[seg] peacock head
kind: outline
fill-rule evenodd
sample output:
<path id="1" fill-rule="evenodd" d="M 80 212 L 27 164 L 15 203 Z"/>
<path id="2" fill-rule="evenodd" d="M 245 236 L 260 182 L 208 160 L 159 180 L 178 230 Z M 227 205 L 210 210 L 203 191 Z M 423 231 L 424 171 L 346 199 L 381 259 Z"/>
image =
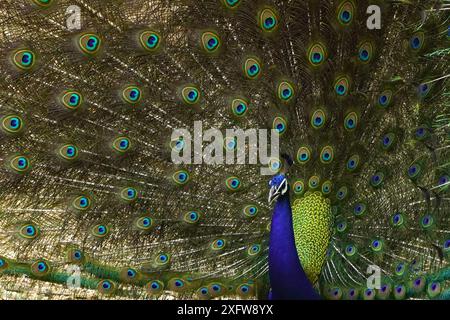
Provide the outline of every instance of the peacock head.
<path id="1" fill-rule="evenodd" d="M 288 191 L 288 182 L 286 176 L 283 174 L 279 174 L 275 176 L 269 181 L 270 190 L 268 200 L 269 204 L 273 203 L 275 201 L 281 196 L 285 195 Z"/>

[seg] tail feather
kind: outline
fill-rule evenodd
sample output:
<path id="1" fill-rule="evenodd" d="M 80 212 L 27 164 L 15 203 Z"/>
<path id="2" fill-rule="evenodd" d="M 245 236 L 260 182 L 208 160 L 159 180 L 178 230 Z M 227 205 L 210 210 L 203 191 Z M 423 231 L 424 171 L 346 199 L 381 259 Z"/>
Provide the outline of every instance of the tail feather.
<path id="1" fill-rule="evenodd" d="M 267 203 L 267 177 L 260 174 L 261 165 L 206 163 L 200 151 L 192 150 L 192 160 L 203 163 L 173 164 L 170 154 L 187 148 L 185 141 L 170 136 L 175 129 L 195 130 L 195 121 L 202 121 L 203 129 L 277 129 L 282 152 L 293 164 L 288 166 L 280 159 L 274 159 L 280 169 L 288 172 L 293 201 L 318 190 L 331 204 L 332 235 L 320 275 L 318 289 L 325 298 L 448 298 L 449 226 L 448 216 L 449 156 L 448 19 L 443 1 L 262 1 L 228 0 L 76 1 L 82 15 L 82 30 L 68 29 L 66 9 L 73 4 L 67 0 L 17 2 L 10 0 L 0 3 L 1 25 L 0 138 L 0 280 L 11 297 L 35 298 L 47 294 L 52 298 L 147 298 L 215 298 L 219 297 L 266 298 L 269 290 L 267 254 L 272 209 Z M 367 289 L 367 268 L 373 264 L 380 268 L 386 288 Z M 381 29 L 368 30 L 367 22 L 369 5 L 379 5 L 382 15 Z M 74 266 L 80 267 L 80 291 L 66 287 Z M 225 139 L 225 150 L 235 151 L 234 139 Z M 312 240 L 321 231 L 315 230 L 305 236 Z"/>

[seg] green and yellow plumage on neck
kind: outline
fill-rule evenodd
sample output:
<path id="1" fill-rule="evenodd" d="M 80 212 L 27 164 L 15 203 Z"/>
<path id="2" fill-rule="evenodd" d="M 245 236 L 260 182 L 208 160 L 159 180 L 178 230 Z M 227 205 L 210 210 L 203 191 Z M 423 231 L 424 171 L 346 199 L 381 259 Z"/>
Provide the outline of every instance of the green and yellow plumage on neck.
<path id="1" fill-rule="evenodd" d="M 6 0 L 0 2 L 0 174 L 0 294 L 7 299 L 26 298 L 74 299 L 267 298 L 271 288 L 268 257 L 273 207 L 267 203 L 269 177 L 260 174 L 261 165 L 201 162 L 204 156 L 192 148 L 192 164 L 174 164 L 170 154 L 187 150 L 187 140 L 170 137 L 176 128 L 194 132 L 196 121 L 202 121 L 203 129 L 275 129 L 280 139 L 281 154 L 291 161 L 271 159 L 272 174 L 283 172 L 288 179 L 296 253 L 306 276 L 322 297 L 329 299 L 398 299 L 417 298 L 450 299 L 450 222 L 449 218 L 450 152 L 450 62 L 449 5 L 446 1 L 320 0 L 130 0 Z M 381 274 L 381 286 L 369 288 L 367 269 L 377 265 Z M 223 151 L 236 152 L 236 140 L 224 137 Z M 374 13 L 379 7 L 381 23 L 378 29 L 368 28 Z M 69 27 L 78 17 L 81 29 Z"/>

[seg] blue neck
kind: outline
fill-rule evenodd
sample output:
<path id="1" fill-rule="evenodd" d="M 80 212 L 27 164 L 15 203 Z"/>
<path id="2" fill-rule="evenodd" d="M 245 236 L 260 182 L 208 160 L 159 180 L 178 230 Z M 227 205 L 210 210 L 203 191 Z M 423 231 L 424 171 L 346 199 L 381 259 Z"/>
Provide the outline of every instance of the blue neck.
<path id="1" fill-rule="evenodd" d="M 271 225 L 269 252 L 269 273 L 272 292 L 270 299 L 292 300 L 296 299 L 307 300 L 311 300 L 320 299 L 320 297 L 316 292 L 307 277 L 300 263 L 295 244 L 294 233 L 292 221 L 292 214 L 288 192 L 284 195 L 279 197 L 275 205 Z"/>

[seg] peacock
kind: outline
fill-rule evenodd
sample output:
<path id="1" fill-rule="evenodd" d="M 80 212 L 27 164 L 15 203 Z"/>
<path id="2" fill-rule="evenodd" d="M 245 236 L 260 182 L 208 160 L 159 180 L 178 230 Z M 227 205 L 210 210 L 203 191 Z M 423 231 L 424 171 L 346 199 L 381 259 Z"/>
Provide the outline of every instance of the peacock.
<path id="1" fill-rule="evenodd" d="M 448 0 L 6 0 L 0 2 L 0 292 L 2 299 L 361 299 L 450 299 L 450 15 Z M 172 135 L 178 129 L 193 133 L 197 122 L 206 130 L 266 130 L 279 140 L 279 154 L 265 163 L 222 161 L 206 164 L 204 150 L 192 149 L 188 140 Z M 202 146 L 217 145 L 213 153 L 234 154 L 243 149 L 234 137 L 203 137 Z M 173 154 L 183 154 L 193 161 L 173 161 Z M 258 148 L 276 145 L 272 141 Z"/>

